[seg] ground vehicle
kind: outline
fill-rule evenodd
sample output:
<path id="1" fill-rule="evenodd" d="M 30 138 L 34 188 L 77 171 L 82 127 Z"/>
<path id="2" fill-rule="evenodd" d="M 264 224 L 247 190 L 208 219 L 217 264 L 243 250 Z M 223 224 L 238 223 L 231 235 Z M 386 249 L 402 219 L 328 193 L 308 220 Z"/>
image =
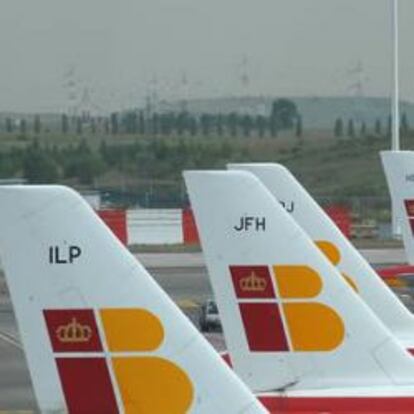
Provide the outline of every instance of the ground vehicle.
<path id="1" fill-rule="evenodd" d="M 378 269 L 377 273 L 391 289 L 396 293 L 399 298 L 412 313 L 414 310 L 414 267 L 410 265 L 403 265 L 382 269 Z"/>
<path id="2" fill-rule="evenodd" d="M 199 320 L 199 324 L 201 331 L 205 332 L 210 330 L 215 329 L 221 330 L 221 324 L 217 306 L 213 299 L 209 299 L 201 306 Z"/>

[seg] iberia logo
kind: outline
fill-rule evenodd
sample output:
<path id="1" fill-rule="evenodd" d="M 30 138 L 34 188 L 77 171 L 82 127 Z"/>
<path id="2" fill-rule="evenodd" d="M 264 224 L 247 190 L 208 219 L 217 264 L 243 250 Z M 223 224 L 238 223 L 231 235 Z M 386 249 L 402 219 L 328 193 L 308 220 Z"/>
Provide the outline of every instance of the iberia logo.
<path id="1" fill-rule="evenodd" d="M 270 270 L 268 266 L 229 266 L 232 280 L 248 342 L 249 348 L 252 352 L 281 352 L 285 351 L 300 352 L 332 351 L 343 342 L 345 330 L 343 322 L 334 309 L 314 300 L 322 290 L 322 281 L 318 273 L 309 267 L 305 266 L 282 266 L 274 266 Z"/>
<path id="2" fill-rule="evenodd" d="M 412 199 L 408 200 L 405 200 L 404 202 L 407 214 L 411 229 L 413 236 L 414 234 L 414 200 L 410 200 Z"/>
<path id="3" fill-rule="evenodd" d="M 321 241 L 315 241 L 316 246 L 322 251 L 326 257 L 333 265 L 337 267 L 340 263 L 342 258 L 341 253 L 337 246 L 333 243 L 328 241 L 323 240 Z M 341 273 L 344 278 L 349 285 L 358 293 L 359 292 L 358 287 L 354 279 L 350 276 L 344 273 Z"/>
<path id="4" fill-rule="evenodd" d="M 163 326 L 158 317 L 143 309 L 110 309 L 95 311 L 91 309 L 57 310 L 44 310 L 44 315 L 66 402 L 70 414 L 85 413 L 115 414 L 121 412 L 128 414 L 137 413 L 149 414 L 158 413 L 186 413 L 190 409 L 194 396 L 194 391 L 192 383 L 188 376 L 179 366 L 167 359 L 150 354 L 161 347 L 165 334 Z M 160 399 L 160 391 L 164 397 Z"/>

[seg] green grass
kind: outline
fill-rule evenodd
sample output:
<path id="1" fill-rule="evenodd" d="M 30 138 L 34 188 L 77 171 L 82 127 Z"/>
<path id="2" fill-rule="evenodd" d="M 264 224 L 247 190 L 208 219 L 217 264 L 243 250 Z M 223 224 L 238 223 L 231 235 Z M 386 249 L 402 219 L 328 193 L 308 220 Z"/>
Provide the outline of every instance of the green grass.
<path id="1" fill-rule="evenodd" d="M 119 136 L 107 136 L 89 135 L 85 136 L 48 134 L 36 138 L 42 148 L 54 148 L 61 151 L 70 147 L 77 147 L 84 139 L 93 153 L 99 154 L 100 146 L 104 140 L 110 154 L 115 154 L 111 160 L 103 160 L 102 166 L 97 174 L 89 184 L 80 183 L 76 176 L 68 178 L 64 173 L 60 173 L 58 181 L 83 188 L 114 188 L 133 192 L 144 186 L 151 186 L 152 191 L 170 191 L 172 196 L 183 188 L 181 174 L 183 169 L 193 169 L 224 168 L 227 162 L 280 162 L 290 169 L 293 173 L 313 195 L 339 198 L 357 196 L 388 197 L 388 192 L 378 152 L 390 147 L 390 138 L 369 137 L 365 138 L 334 138 L 329 133 L 316 131 L 306 132 L 300 141 L 289 132 L 276 138 L 240 137 L 180 137 L 176 136 L 160 137 L 123 135 Z M 22 151 L 33 142 L 34 136 L 24 136 L 5 134 L 0 136 L 0 152 L 6 153 L 12 149 Z M 403 149 L 414 149 L 414 137 L 408 137 L 403 140 Z M 22 170 L 7 169 L 13 171 L 13 176 L 22 176 Z M 58 158 L 57 163 L 62 162 L 62 157 Z"/>

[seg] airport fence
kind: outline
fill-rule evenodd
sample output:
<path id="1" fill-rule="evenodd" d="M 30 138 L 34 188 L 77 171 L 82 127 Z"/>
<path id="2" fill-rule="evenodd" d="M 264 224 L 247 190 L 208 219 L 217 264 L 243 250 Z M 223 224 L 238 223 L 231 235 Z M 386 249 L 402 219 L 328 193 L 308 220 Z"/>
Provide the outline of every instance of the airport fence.
<path id="1" fill-rule="evenodd" d="M 140 207 L 130 208 L 119 208 L 115 210 L 100 210 L 99 214 L 125 244 L 131 245 L 140 244 L 150 244 L 154 245 L 169 244 L 195 244 L 199 243 L 198 233 L 193 214 L 187 203 L 181 208 L 144 208 Z M 387 240 L 392 238 L 390 204 L 389 199 L 377 197 L 355 197 L 344 199 L 330 197 L 316 198 L 319 203 L 347 237 L 354 239 L 374 239 Z"/>
<path id="2" fill-rule="evenodd" d="M 186 208 L 189 204 L 185 186 L 183 182 L 174 180 L 163 182 L 148 180 L 132 187 L 120 186 L 115 189 L 111 188 L 100 187 L 95 190 L 101 195 L 101 204 L 107 207 L 128 209 L 139 208 L 155 209 Z M 314 198 L 323 207 L 338 206 L 342 206 L 350 209 L 354 218 L 362 221 L 366 220 L 387 221 L 391 221 L 391 206 L 389 196 L 358 196 L 336 197 L 330 196 L 318 195 Z"/>

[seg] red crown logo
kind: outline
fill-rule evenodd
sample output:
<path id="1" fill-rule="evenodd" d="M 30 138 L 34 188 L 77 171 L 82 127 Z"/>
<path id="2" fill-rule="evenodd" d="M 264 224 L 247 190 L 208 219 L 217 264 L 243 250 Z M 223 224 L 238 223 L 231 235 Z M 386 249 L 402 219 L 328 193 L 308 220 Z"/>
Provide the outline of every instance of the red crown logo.
<path id="1" fill-rule="evenodd" d="M 72 320 L 69 324 L 60 326 L 56 330 L 56 335 L 58 339 L 61 343 L 82 343 L 89 342 L 93 335 L 91 327 L 87 325 L 83 325 L 77 322 L 76 318 L 72 318 Z"/>
<path id="2" fill-rule="evenodd" d="M 252 271 L 250 275 L 246 277 L 240 279 L 239 285 L 241 290 L 245 292 L 262 292 L 266 290 L 267 285 L 267 281 L 265 278 L 257 276 L 255 272 Z"/>

